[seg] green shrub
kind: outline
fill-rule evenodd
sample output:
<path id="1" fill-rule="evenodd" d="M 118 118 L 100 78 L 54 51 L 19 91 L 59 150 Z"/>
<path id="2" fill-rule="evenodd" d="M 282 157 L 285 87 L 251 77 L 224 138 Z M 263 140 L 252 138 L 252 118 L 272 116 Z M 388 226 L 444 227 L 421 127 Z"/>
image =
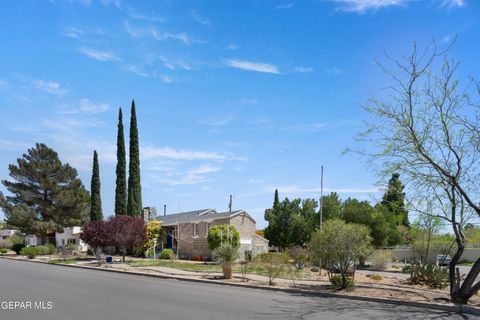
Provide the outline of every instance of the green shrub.
<path id="1" fill-rule="evenodd" d="M 161 253 L 159 258 L 162 259 L 168 259 L 173 260 L 175 256 L 175 254 L 172 249 L 165 248 L 167 249 L 163 249 Z"/>
<path id="2" fill-rule="evenodd" d="M 274 253 L 270 252 L 257 255 L 254 259 L 254 265 L 257 270 L 257 272 L 263 274 L 269 278 L 269 284 L 273 286 L 273 280 L 283 274 L 288 269 L 290 256 L 285 253 Z"/>
<path id="3" fill-rule="evenodd" d="M 370 258 L 372 264 L 372 268 L 373 270 L 382 271 L 386 270 L 389 265 L 392 261 L 392 256 L 390 252 L 380 251 L 375 251 L 370 257 Z"/>
<path id="4" fill-rule="evenodd" d="M 48 254 L 51 255 L 55 253 L 56 253 L 56 246 L 52 244 L 47 244 L 46 246 L 48 249 Z"/>
<path id="5" fill-rule="evenodd" d="M 341 290 L 352 291 L 354 288 L 354 282 L 352 277 L 346 277 L 344 278 L 340 275 L 333 275 L 330 280 L 332 284 L 332 289 L 337 290 Z"/>
<path id="6" fill-rule="evenodd" d="M 1 245 L 0 248 L 2 248 L 11 249 L 13 244 L 10 239 L 9 240 L 8 238 L 3 240 Z"/>
<path id="7" fill-rule="evenodd" d="M 24 247 L 20 252 L 20 254 L 25 255 L 30 259 L 36 258 L 34 257 L 38 255 L 38 251 L 37 247 L 33 246 L 28 246 L 30 247 Z"/>
<path id="8" fill-rule="evenodd" d="M 7 248 L 0 248 L 0 254 L 5 254 L 9 251 L 8 250 Z"/>
<path id="9" fill-rule="evenodd" d="M 230 243 L 234 247 L 240 247 L 240 236 L 234 225 L 230 224 L 231 225 L 222 224 L 224 225 L 215 225 L 210 228 L 208 232 L 207 240 L 208 244 L 208 248 L 212 251 L 218 247 L 223 243 Z"/>
<path id="10" fill-rule="evenodd" d="M 448 270 L 435 264 L 427 263 L 415 262 L 414 264 L 408 265 L 403 268 L 403 271 L 410 273 L 409 281 L 414 284 L 419 284 L 426 285 L 432 288 L 437 288 L 441 289 L 448 286 Z"/>
<path id="11" fill-rule="evenodd" d="M 38 246 L 35 246 L 35 247 L 37 251 L 36 255 L 47 255 L 51 254 L 52 250 L 52 249 L 51 245 L 42 245 Z"/>
<path id="12" fill-rule="evenodd" d="M 12 245 L 12 249 L 15 253 L 16 252 L 17 255 L 20 254 L 20 253 L 25 246 L 23 243 L 15 243 Z"/>

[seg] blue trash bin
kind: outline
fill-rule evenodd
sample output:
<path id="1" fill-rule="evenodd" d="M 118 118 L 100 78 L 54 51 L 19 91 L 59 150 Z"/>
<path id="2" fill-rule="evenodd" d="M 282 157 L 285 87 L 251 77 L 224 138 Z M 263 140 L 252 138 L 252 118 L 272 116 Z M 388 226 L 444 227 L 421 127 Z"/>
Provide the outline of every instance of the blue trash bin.
<path id="1" fill-rule="evenodd" d="M 110 263 L 111 264 L 113 260 L 112 257 L 113 256 L 107 256 L 106 259 L 106 263 Z"/>

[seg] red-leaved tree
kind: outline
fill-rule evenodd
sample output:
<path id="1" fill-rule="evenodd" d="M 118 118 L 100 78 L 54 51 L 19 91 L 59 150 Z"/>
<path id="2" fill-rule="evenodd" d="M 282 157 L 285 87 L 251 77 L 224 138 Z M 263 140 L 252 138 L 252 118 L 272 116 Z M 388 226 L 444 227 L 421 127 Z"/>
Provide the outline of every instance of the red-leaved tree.
<path id="1" fill-rule="evenodd" d="M 120 215 L 112 218 L 107 222 L 109 226 L 111 244 L 117 248 L 122 254 L 123 258 L 123 262 L 125 262 L 125 256 L 128 251 L 132 251 L 136 248 L 140 247 L 147 240 L 146 235 L 146 226 L 144 221 L 142 218 L 124 215 Z"/>
<path id="2" fill-rule="evenodd" d="M 100 221 L 92 221 L 88 222 L 83 226 L 81 236 L 80 234 L 80 239 L 86 242 L 91 248 L 95 254 L 97 259 L 98 260 L 103 249 L 107 246 L 112 245 L 111 236 L 110 226 L 108 222 L 103 221 L 99 220 Z"/>

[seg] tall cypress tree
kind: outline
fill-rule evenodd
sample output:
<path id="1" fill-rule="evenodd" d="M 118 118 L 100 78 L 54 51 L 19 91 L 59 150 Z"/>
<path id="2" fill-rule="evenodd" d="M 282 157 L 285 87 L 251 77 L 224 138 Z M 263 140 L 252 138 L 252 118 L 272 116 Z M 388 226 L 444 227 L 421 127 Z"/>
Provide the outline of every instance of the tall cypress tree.
<path id="1" fill-rule="evenodd" d="M 91 184 L 91 190 L 90 213 L 90 220 L 95 221 L 102 220 L 103 218 L 101 199 L 100 188 L 100 178 L 99 169 L 98 156 L 96 150 L 94 151 L 93 164 Z"/>
<path id="2" fill-rule="evenodd" d="M 397 225 L 402 225 L 409 228 L 410 224 L 408 218 L 408 212 L 405 207 L 404 198 L 405 200 L 404 186 L 399 178 L 401 174 L 394 173 L 389 181 L 387 189 L 384 195 L 382 200 L 381 205 L 386 206 L 389 211 L 394 214 Z"/>
<path id="3" fill-rule="evenodd" d="M 116 178 L 115 201 L 115 216 L 127 214 L 127 203 L 126 168 L 126 160 L 125 141 L 124 136 L 123 117 L 122 110 L 120 107 L 119 111 L 118 122 L 117 145 L 117 155 Z"/>
<path id="4" fill-rule="evenodd" d="M 141 192 L 140 169 L 139 144 L 138 137 L 138 132 L 136 115 L 135 104 L 133 99 L 132 102 L 131 110 L 130 129 L 129 161 L 128 193 L 127 214 L 133 216 L 142 216 L 142 197 Z"/>

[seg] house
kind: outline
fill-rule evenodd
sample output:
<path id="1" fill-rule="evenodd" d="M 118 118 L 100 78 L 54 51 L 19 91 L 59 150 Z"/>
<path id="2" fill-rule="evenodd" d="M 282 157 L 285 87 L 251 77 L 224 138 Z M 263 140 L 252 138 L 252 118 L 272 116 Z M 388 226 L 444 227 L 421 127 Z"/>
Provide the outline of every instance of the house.
<path id="1" fill-rule="evenodd" d="M 268 251 L 268 240 L 256 234 L 256 221 L 244 210 L 229 211 L 220 213 L 213 209 L 205 209 L 160 216 L 156 218 L 161 222 L 162 230 L 165 230 L 162 243 L 163 248 L 170 248 L 177 252 L 181 258 L 190 258 L 196 256 L 211 257 L 212 253 L 208 248 L 207 239 L 209 228 L 215 225 L 226 224 L 232 224 L 240 234 L 240 255 L 243 256 L 246 251 L 250 252 L 254 255 Z"/>
<path id="2" fill-rule="evenodd" d="M 76 247 L 76 251 L 85 252 L 88 250 L 88 246 L 84 241 L 80 239 L 80 235 L 82 232 L 82 228 L 77 226 L 65 228 L 62 233 L 56 232 L 55 234 L 56 248 L 64 248 L 68 245 L 72 244 Z"/>
<path id="3" fill-rule="evenodd" d="M 76 245 L 76 250 L 82 252 L 87 252 L 88 248 L 87 244 L 83 242 L 80 238 L 80 234 L 82 233 L 82 228 L 78 226 L 68 227 L 64 228 L 63 232 L 48 232 L 43 241 L 41 236 L 34 235 L 25 235 L 25 246 L 33 246 L 50 244 L 54 244 L 58 248 L 65 247 L 70 244 Z"/>
<path id="4" fill-rule="evenodd" d="M 7 244 L 9 241 L 11 246 L 10 238 L 12 236 L 17 233 L 17 230 L 7 229 L 4 229 L 0 230 L 0 247 L 3 247 L 6 242 Z"/>

